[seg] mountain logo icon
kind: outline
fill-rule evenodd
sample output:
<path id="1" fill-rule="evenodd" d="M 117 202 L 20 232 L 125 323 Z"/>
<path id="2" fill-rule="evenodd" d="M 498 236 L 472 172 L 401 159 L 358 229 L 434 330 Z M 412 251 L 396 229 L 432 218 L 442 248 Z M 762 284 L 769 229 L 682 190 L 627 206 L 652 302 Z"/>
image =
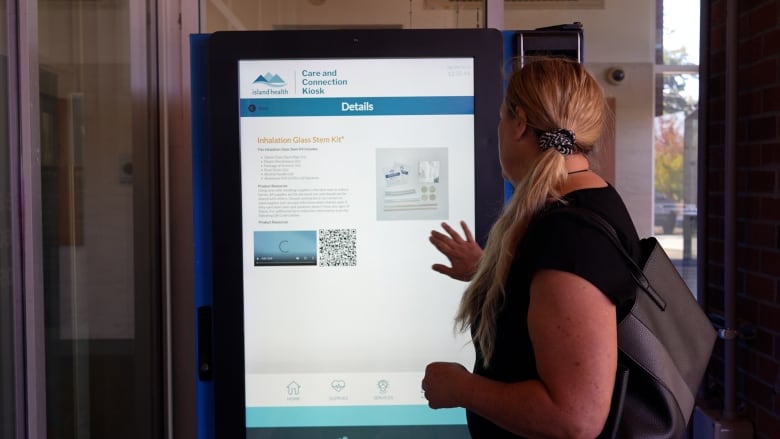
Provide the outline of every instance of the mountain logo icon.
<path id="1" fill-rule="evenodd" d="M 277 74 L 273 74 L 269 72 L 264 75 L 260 75 L 252 84 L 263 84 L 269 87 L 275 87 L 273 88 L 283 87 L 288 84 Z"/>

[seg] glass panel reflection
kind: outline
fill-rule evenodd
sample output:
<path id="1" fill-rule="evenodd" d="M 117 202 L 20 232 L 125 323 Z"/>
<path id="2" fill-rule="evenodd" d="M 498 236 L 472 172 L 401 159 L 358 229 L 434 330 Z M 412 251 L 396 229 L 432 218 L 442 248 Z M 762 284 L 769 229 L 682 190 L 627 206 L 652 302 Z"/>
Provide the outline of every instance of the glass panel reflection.
<path id="1" fill-rule="evenodd" d="M 154 276 L 159 265 L 159 244 L 156 237 L 156 163 L 147 158 L 157 156 L 155 116 L 151 67 L 146 67 L 152 49 L 138 45 L 138 41 L 151 41 L 144 3 L 125 0 L 82 0 L 68 1 L 40 0 L 38 4 L 42 231 L 46 343 L 47 431 L 50 438 L 118 438 L 159 437 L 161 429 L 159 329 L 159 280 Z"/>

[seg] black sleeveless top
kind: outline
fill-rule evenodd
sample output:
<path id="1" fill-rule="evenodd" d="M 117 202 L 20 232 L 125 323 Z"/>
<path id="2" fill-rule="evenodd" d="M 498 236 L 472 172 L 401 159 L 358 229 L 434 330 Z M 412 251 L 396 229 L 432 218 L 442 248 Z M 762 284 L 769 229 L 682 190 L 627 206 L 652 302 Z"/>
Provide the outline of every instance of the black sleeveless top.
<path id="1" fill-rule="evenodd" d="M 516 255 L 505 285 L 506 298 L 498 316 L 496 341 L 490 367 L 484 369 L 479 346 L 475 346 L 477 352 L 474 373 L 492 379 L 505 382 L 516 382 L 539 378 L 535 365 L 535 358 L 528 332 L 527 321 L 532 276 L 539 270 L 552 269 L 573 273 L 587 280 L 600 289 L 617 307 L 618 322 L 629 312 L 635 298 L 635 284 L 627 264 L 620 252 L 603 232 L 569 214 L 557 214 L 553 212 L 544 216 L 538 221 L 532 221 L 526 234 L 518 245 Z M 584 189 L 569 193 L 564 197 L 570 207 L 590 208 L 608 221 L 615 229 L 625 248 L 638 260 L 640 252 L 638 235 L 626 207 L 616 190 L 611 185 L 603 188 Z M 502 429 L 491 422 L 471 412 L 467 412 L 468 427 L 473 438 L 516 438 L 517 436 Z M 562 203 L 554 203 L 548 210 L 560 208 Z"/>

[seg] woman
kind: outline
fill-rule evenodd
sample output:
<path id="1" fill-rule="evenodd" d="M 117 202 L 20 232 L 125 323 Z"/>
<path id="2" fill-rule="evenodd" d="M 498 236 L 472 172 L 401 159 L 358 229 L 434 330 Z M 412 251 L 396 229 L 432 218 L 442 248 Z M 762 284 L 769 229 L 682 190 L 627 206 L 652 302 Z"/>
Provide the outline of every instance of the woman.
<path id="1" fill-rule="evenodd" d="M 621 255 L 605 234 L 569 213 L 555 213 L 555 209 L 565 205 L 595 210 L 613 225 L 630 254 L 639 255 L 638 236 L 626 208 L 616 190 L 592 170 L 588 158 L 601 135 L 608 113 L 601 88 L 592 76 L 577 62 L 560 59 L 544 59 L 532 62 L 510 76 L 501 110 L 498 130 L 500 162 L 504 176 L 515 188 L 514 194 L 492 229 L 475 274 L 464 294 L 455 322 L 462 331 L 470 328 L 477 354 L 473 374 L 458 364 L 437 362 L 427 366 L 422 386 L 431 408 L 464 407 L 473 438 L 536 437 L 594 438 L 600 434 L 608 417 L 617 364 L 617 322 L 628 312 L 634 299 L 634 283 Z M 480 252 L 466 227 L 466 241 L 445 224 L 450 237 L 434 231 L 430 240 L 451 259 L 453 267 L 433 266 L 438 271 L 466 280 L 470 277 L 467 253 L 477 256 Z M 459 246 L 467 251 L 456 255 Z"/>

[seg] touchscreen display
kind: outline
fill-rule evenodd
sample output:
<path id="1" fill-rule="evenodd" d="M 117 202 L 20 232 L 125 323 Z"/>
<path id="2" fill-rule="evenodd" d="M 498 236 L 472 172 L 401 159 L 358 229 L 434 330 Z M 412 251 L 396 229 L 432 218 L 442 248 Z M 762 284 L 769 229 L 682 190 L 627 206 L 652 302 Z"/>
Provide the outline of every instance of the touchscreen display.
<path id="1" fill-rule="evenodd" d="M 432 271 L 431 264 L 448 262 L 428 241 L 429 232 L 445 221 L 457 227 L 459 220 L 475 223 L 474 62 L 472 58 L 364 58 L 358 59 L 249 59 L 238 62 L 243 257 L 243 299 L 246 430 L 397 426 L 457 426 L 465 431 L 465 412 L 461 409 L 431 410 L 420 388 L 425 366 L 432 361 L 455 361 L 471 369 L 475 353 L 467 335 L 454 332 L 453 321 L 465 284 Z"/>

